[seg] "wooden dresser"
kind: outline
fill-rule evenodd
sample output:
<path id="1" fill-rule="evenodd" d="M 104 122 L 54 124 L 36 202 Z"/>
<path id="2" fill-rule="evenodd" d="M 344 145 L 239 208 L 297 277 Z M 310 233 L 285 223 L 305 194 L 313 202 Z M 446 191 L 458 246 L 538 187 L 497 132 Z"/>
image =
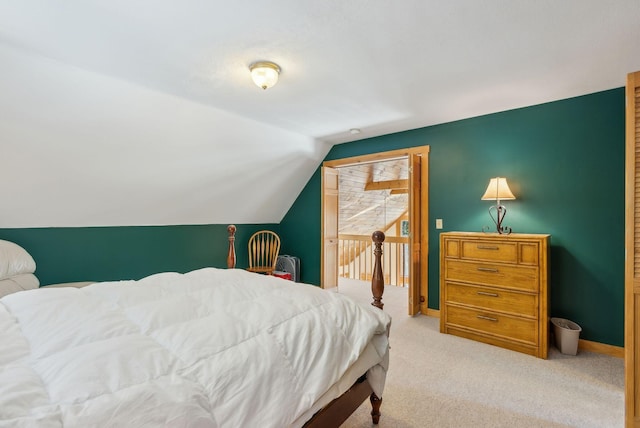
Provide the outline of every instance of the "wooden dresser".
<path id="1" fill-rule="evenodd" d="M 440 331 L 525 353 L 541 358 L 548 358 L 548 269 L 549 235 L 531 234 L 518 234 L 502 235 L 495 233 L 445 232 L 440 235 Z"/>

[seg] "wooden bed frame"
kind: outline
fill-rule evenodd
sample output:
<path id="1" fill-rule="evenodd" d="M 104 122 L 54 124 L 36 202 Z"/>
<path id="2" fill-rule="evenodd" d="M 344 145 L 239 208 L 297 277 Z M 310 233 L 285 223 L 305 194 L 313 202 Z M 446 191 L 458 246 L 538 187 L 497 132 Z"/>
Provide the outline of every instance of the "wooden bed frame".
<path id="1" fill-rule="evenodd" d="M 382 402 L 382 398 L 376 396 L 366 378 L 366 372 L 354 384 L 351 388 L 339 397 L 335 399 L 319 411 L 308 421 L 304 424 L 303 428 L 317 428 L 338 427 L 369 397 L 372 407 L 371 413 L 373 424 L 378 424 L 380 416 L 380 409 Z M 381 261 L 382 251 L 382 244 L 386 238 L 382 231 L 375 231 L 372 235 L 372 240 L 374 244 L 374 265 L 371 288 L 373 298 L 372 305 L 382 310 L 384 305 L 382 301 L 384 290 L 384 280 Z M 235 241 L 236 225 L 228 225 L 227 230 L 229 235 L 228 239 L 229 243 L 227 258 L 227 268 L 235 268 L 236 262 Z"/>

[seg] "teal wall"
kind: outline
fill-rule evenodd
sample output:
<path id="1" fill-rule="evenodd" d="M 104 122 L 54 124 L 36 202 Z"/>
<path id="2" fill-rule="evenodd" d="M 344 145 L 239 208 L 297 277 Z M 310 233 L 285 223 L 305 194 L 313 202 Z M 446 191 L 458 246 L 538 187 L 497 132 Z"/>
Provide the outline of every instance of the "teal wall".
<path id="1" fill-rule="evenodd" d="M 435 229 L 435 218 L 444 219 L 444 231 L 480 231 L 484 225 L 492 224 L 487 211 L 491 203 L 480 199 L 491 177 L 506 176 L 517 201 L 504 201 L 508 211 L 505 223 L 513 228 L 514 232 L 551 234 L 551 251 L 550 316 L 569 318 L 582 326 L 584 339 L 623 347 L 624 263 L 624 124 L 625 102 L 624 87 L 580 97 L 333 146 L 325 161 L 422 145 L 430 145 L 429 184 L 429 308 L 439 309 L 439 230 Z M 280 224 L 283 241 L 287 243 L 286 251 L 302 258 L 302 281 L 318 284 L 320 276 L 320 174 L 318 169 Z"/>
<path id="2" fill-rule="evenodd" d="M 517 233 L 551 233 L 551 316 L 568 318 L 583 326 L 582 338 L 623 347 L 624 256 L 624 89 L 620 88 L 575 98 L 333 146 L 326 160 L 425 145 L 430 145 L 429 208 L 429 307 L 439 309 L 438 231 L 434 227 L 436 218 L 444 219 L 444 230 L 480 231 L 482 226 L 491 224 L 487 212 L 490 202 L 480 200 L 490 177 L 506 176 L 517 200 L 504 202 L 508 210 L 506 222 Z M 135 279 L 161 271 L 184 272 L 205 266 L 226 267 L 227 235 L 226 225 L 0 229 L 0 238 L 18 243 L 32 254 L 37 264 L 37 275 L 42 284 L 73 281 Z M 236 243 L 238 267 L 247 266 L 246 242 L 253 232 L 263 228 L 275 230 L 282 238 L 281 253 L 301 257 L 301 275 L 304 282 L 318 284 L 320 276 L 320 175 L 318 169 L 306 185 L 280 225 L 238 225 Z"/>
<path id="3" fill-rule="evenodd" d="M 185 272 L 203 267 L 213 267 L 226 268 L 228 245 L 227 225 L 186 225 L 182 226 L 156 226 L 59 228 L 0 229 L 0 239 L 11 241 L 25 248 L 37 262 L 36 274 L 42 285 L 64 282 L 93 280 L 98 281 L 130 279 L 138 279 L 151 274 L 166 271 Z M 236 242 L 237 267 L 246 267 L 248 258 L 246 244 L 252 233 L 263 228 L 278 231 L 278 225 L 237 225 Z"/>

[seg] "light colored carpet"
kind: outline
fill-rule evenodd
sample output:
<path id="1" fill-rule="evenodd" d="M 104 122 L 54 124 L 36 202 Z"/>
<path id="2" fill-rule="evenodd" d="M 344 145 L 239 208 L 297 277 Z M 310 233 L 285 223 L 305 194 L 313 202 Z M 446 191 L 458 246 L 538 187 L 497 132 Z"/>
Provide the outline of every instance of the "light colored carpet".
<path id="1" fill-rule="evenodd" d="M 439 333 L 439 319 L 420 315 L 412 318 L 407 315 L 407 289 L 387 286 L 383 300 L 386 310 L 392 317 L 390 366 L 381 411 L 382 415 L 378 426 L 382 428 L 437 427 L 562 427 L 599 428 L 624 426 L 624 359 L 581 351 L 575 356 L 561 354 L 554 346 L 550 347 L 549 359 L 545 360 L 454 336 Z M 360 301 L 370 302 L 370 284 L 340 279 L 339 292 Z M 343 428 L 372 427 L 368 400 L 343 424 Z"/>

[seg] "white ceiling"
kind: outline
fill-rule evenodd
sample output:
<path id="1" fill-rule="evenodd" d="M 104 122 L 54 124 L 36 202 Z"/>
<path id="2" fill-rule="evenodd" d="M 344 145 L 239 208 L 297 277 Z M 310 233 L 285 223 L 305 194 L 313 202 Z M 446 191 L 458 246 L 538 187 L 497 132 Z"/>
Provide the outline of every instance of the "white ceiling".
<path id="1" fill-rule="evenodd" d="M 4 165 L 0 175 L 2 193 L 11 201 L 12 210 L 0 217 L 0 227 L 279 222 L 333 144 L 461 119 L 624 86 L 626 73 L 640 69 L 640 0 L 561 0 L 407 0 L 400 2 L 381 0 L 266 1 L 172 0 L 7 0 L 0 2 L 0 143 Z M 264 92 L 250 81 L 248 65 L 256 60 L 272 60 L 282 68 L 279 85 Z M 351 135 L 349 128 L 361 128 L 361 134 Z"/>

